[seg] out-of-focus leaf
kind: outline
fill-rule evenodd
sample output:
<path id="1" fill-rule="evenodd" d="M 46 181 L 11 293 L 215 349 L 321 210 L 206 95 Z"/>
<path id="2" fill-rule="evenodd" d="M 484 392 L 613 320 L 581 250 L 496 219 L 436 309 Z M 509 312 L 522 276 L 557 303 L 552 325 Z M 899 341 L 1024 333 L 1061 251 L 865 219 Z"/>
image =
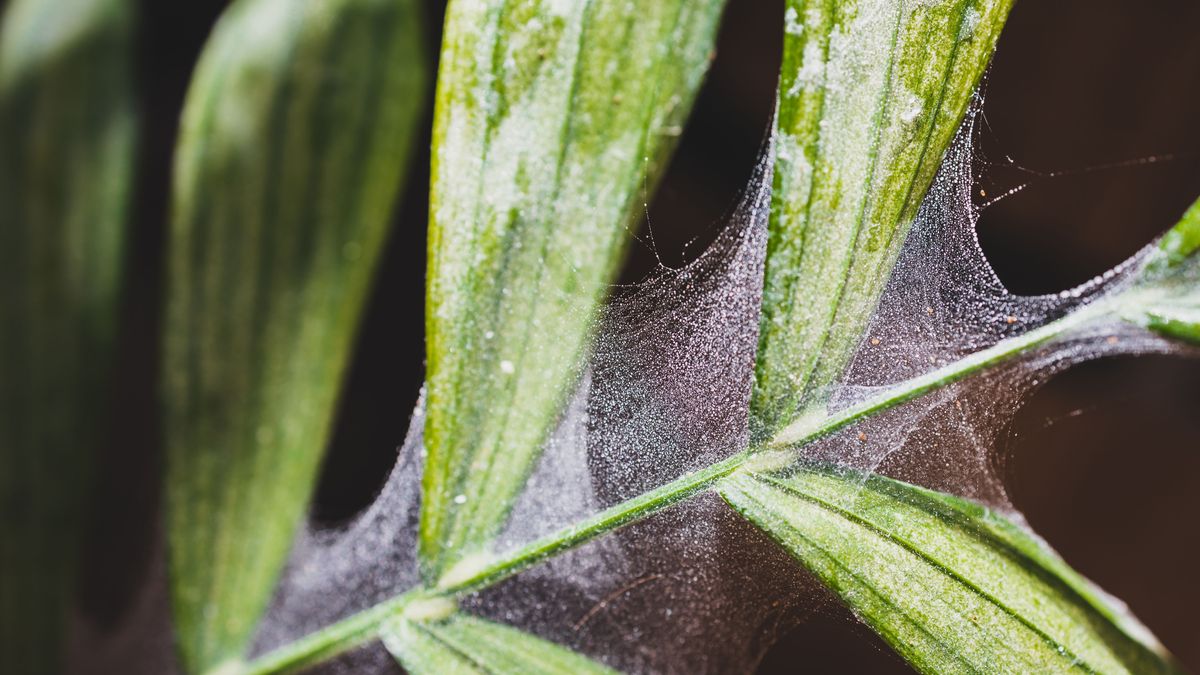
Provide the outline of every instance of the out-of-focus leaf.
<path id="1" fill-rule="evenodd" d="M 65 613 L 72 589 L 94 452 L 102 436 L 117 320 L 121 262 L 134 165 L 136 117 L 131 75 L 134 3 L 126 0 L 11 0 L 0 28 L 0 646 L 0 673 L 58 673 Z"/>
<path id="2" fill-rule="evenodd" d="M 239 658 L 268 599 L 311 492 L 363 304 L 404 175 L 421 110 L 426 78 L 419 4 L 414 0 L 237 0 L 224 14 L 205 48 L 185 104 L 174 175 L 165 342 L 164 393 L 167 454 L 167 519 L 172 598 L 178 641 L 187 670 L 196 673 Z"/>
<path id="3" fill-rule="evenodd" d="M 720 493 L 738 511 L 770 535 L 835 592 L 913 666 L 925 672 L 1060 672 L 1149 673 L 1174 671 L 1172 659 L 1144 627 L 1061 560 L 1045 544 L 999 514 L 973 502 L 880 477 L 815 468 L 800 468 L 783 475 L 739 474 L 723 485 Z"/>
<path id="4" fill-rule="evenodd" d="M 663 166 L 706 69 L 723 0 L 597 0 L 593 2 L 454 0 L 448 9 L 435 114 L 427 308 L 427 407 L 420 549 L 425 576 L 432 584 L 458 563 L 484 551 L 505 520 L 572 383 L 599 303 L 625 246 L 630 217 L 641 205 L 644 191 Z"/>
<path id="5" fill-rule="evenodd" d="M 615 675 L 615 671 L 561 646 L 513 628 L 459 613 L 442 620 L 417 622 L 401 618 L 385 624 L 381 629 L 382 642 L 409 674 L 418 675 Z"/>
<path id="6" fill-rule="evenodd" d="M 1011 0 L 953 0 L 945 2 L 916 2 L 909 0 L 789 0 L 786 7 L 784 55 L 778 97 L 775 178 L 756 381 L 752 404 L 760 434 L 767 435 L 790 422 L 800 407 L 839 377 L 863 333 L 918 208 L 965 113 L 1012 4 Z"/>

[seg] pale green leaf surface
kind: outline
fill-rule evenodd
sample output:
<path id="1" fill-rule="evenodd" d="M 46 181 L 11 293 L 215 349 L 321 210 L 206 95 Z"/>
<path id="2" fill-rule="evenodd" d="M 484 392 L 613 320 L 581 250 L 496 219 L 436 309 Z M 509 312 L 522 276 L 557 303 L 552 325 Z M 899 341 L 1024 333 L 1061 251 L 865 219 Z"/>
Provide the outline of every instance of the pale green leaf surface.
<path id="1" fill-rule="evenodd" d="M 517 629 L 457 612 L 446 619 L 434 621 L 414 621 L 398 618 L 383 625 L 380 632 L 385 647 L 412 675 L 614 675 L 615 671 L 561 646 Z"/>
<path id="2" fill-rule="evenodd" d="M 135 96 L 132 82 L 135 3 L 125 0 L 11 0 L 6 6 L 0 31 L 0 593 L 0 673 L 59 673 L 63 634 L 87 510 L 94 455 L 103 440 L 117 329 L 122 257 L 133 177 L 136 136 Z"/>
<path id="3" fill-rule="evenodd" d="M 426 85 L 423 27 L 416 0 L 238 0 L 224 13 L 202 55 L 185 104 L 175 163 L 169 249 L 163 388 L 167 458 L 166 511 L 171 593 L 178 642 L 186 669 L 196 673 L 239 658 L 268 599 L 310 496 L 362 308 L 412 150 Z"/>
<path id="4" fill-rule="evenodd" d="M 802 404 L 819 404 L 819 393 L 837 380 L 863 333 L 918 208 L 967 109 L 1011 6 L 1011 0 L 954 0 L 946 2 L 914 2 L 910 0 L 788 0 L 785 24 L 785 44 L 778 98 L 774 189 L 753 407 L 760 435 L 768 435 L 790 422 Z"/>
<path id="5" fill-rule="evenodd" d="M 447 14 L 434 124 L 427 305 L 427 414 L 424 431 L 426 451 L 419 547 L 426 578 L 434 583 L 456 564 L 483 554 L 505 520 L 574 381 L 598 305 L 612 279 L 636 211 L 665 162 L 708 65 L 723 0 L 603 0 L 575 3 L 529 0 L 453 0 Z"/>
<path id="6" fill-rule="evenodd" d="M 1144 627 L 1071 569 L 1043 543 L 1000 514 L 969 501 L 884 478 L 806 466 L 781 475 L 741 473 L 730 478 L 719 490 L 732 507 L 760 527 L 831 588 L 847 605 L 913 665 L 924 672 L 1056 672 L 1068 670 L 1113 673 L 1174 672 L 1172 660 Z"/>

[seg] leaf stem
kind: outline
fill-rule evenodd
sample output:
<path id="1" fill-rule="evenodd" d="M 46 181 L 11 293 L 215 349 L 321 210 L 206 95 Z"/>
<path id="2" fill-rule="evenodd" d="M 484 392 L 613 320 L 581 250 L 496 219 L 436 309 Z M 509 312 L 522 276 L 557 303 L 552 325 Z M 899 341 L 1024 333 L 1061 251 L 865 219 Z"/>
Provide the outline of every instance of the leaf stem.
<path id="1" fill-rule="evenodd" d="M 250 662 L 236 672 L 246 675 L 262 675 L 295 672 L 319 663 L 367 642 L 375 638 L 379 628 L 386 620 L 400 614 L 406 605 L 420 595 L 420 590 L 414 589 L 380 603 L 368 609 L 350 616 L 266 654 Z"/>
<path id="2" fill-rule="evenodd" d="M 812 415 L 803 415 L 782 429 L 767 446 L 774 449 L 806 444 L 875 414 L 913 400 L 933 391 L 962 380 L 975 373 L 1050 342 L 1072 329 L 1113 311 L 1113 301 L 1101 300 L 1077 310 L 1059 319 L 1015 337 L 1003 340 L 990 347 L 968 355 L 947 365 L 889 387 L 880 394 L 827 416 L 816 418 Z"/>
<path id="3" fill-rule="evenodd" d="M 576 524 L 532 542 L 489 564 L 467 578 L 438 589 L 446 595 L 461 595 L 488 587 L 559 553 L 571 549 L 666 508 L 710 487 L 740 468 L 754 453 L 755 449 L 747 449 L 701 470 L 686 474 L 680 478 L 588 517 Z"/>
<path id="4" fill-rule="evenodd" d="M 1092 320 L 1113 313 L 1115 299 L 1099 301 L 1017 337 L 1008 339 L 945 366 L 888 388 L 879 395 L 819 419 L 804 415 L 784 428 L 765 446 L 753 447 L 597 513 L 559 531 L 536 540 L 487 563 L 473 573 L 433 589 L 414 589 L 335 623 L 246 664 L 241 672 L 247 675 L 293 672 L 324 660 L 371 640 L 383 622 L 400 614 L 411 601 L 425 597 L 457 597 L 492 586 L 555 555 L 577 547 L 662 510 L 707 489 L 742 468 L 748 461 L 766 451 L 793 450 L 832 434 L 856 422 L 963 379 L 972 374 L 1039 347 Z"/>

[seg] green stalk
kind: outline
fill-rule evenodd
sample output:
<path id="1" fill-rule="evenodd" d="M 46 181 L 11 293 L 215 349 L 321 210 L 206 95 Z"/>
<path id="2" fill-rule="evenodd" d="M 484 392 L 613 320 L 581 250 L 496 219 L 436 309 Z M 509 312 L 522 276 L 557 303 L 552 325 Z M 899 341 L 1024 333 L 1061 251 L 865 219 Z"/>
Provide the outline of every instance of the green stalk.
<path id="1" fill-rule="evenodd" d="M 1097 318 L 1115 314 L 1115 302 L 1101 301 L 1085 307 L 1062 318 L 1016 337 L 1004 340 L 990 347 L 971 354 L 959 360 L 890 388 L 883 394 L 847 408 L 828 418 L 813 420 L 813 415 L 806 415 L 780 430 L 767 446 L 778 448 L 804 444 L 812 440 L 814 429 L 823 431 L 822 436 L 830 432 L 829 425 L 836 424 L 836 430 L 875 414 L 913 400 L 931 392 L 964 379 L 972 374 L 1047 344 L 1067 332 Z"/>

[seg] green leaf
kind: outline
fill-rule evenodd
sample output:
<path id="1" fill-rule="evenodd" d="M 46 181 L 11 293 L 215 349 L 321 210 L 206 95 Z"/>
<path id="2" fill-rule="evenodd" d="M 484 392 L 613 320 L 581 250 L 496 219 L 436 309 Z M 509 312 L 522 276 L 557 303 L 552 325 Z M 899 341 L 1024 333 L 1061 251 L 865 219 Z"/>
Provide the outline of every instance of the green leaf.
<path id="1" fill-rule="evenodd" d="M 751 406 L 764 437 L 791 421 L 800 406 L 837 380 L 863 333 L 918 208 L 965 113 L 1011 6 L 1011 0 L 955 0 L 947 2 L 911 2 L 907 0 L 788 0 L 785 43 L 778 99 L 773 211 L 771 216 L 756 382 Z"/>
<path id="2" fill-rule="evenodd" d="M 0 30 L 0 507 L 0 673 L 59 673 L 63 629 L 71 596 L 97 447 L 103 437 L 117 326 L 122 256 L 134 169 L 136 117 L 132 77 L 134 2 L 123 0 L 13 0 L 8 3 Z"/>
<path id="3" fill-rule="evenodd" d="M 1158 248 L 1164 256 L 1162 262 L 1151 265 L 1169 268 L 1178 268 L 1190 260 L 1194 265 L 1194 255 L 1200 248 L 1200 201 L 1196 201 L 1184 215 L 1179 223 L 1166 233 L 1160 241 Z"/>
<path id="4" fill-rule="evenodd" d="M 923 672 L 1054 672 L 1076 669 L 1086 672 L 1146 673 L 1175 671 L 1170 657 L 1143 626 L 1072 570 L 1042 542 L 998 513 L 976 503 L 884 478 L 807 466 L 782 475 L 742 473 L 732 477 L 719 490 L 730 506 L 759 526 L 816 575 L 911 664 Z"/>
<path id="5" fill-rule="evenodd" d="M 381 626 L 381 634 L 384 645 L 409 673 L 416 675 L 568 675 L 572 674 L 613 675 L 615 671 L 561 646 L 513 628 L 456 612 L 448 618 L 435 621 L 414 621 L 402 618 L 395 619 Z"/>
<path id="6" fill-rule="evenodd" d="M 707 67 L 723 0 L 602 0 L 574 3 L 532 0 L 453 0 L 448 9 L 435 114 L 431 198 L 427 311 L 427 413 L 424 438 L 426 453 L 419 546 L 425 576 L 432 584 L 457 564 L 484 556 L 529 472 L 575 378 L 596 309 L 614 275 L 633 215 L 640 207 L 646 186 L 660 173 Z"/>
<path id="7" fill-rule="evenodd" d="M 1197 201 L 1185 214 L 1179 223 L 1165 234 L 1146 256 L 1133 288 L 1125 293 L 1129 300 L 1123 315 L 1125 319 L 1167 337 L 1200 345 L 1200 254 L 1200 201 Z"/>
<path id="8" fill-rule="evenodd" d="M 308 501 L 333 417 L 337 396 L 364 303 L 416 135 L 426 80 L 421 18 L 416 0 L 238 0 L 224 13 L 203 53 L 185 103 L 175 165 L 169 254 L 163 388 L 167 453 L 167 520 L 172 599 L 179 646 L 187 670 L 197 673 L 240 656 L 266 603 Z"/>
<path id="9" fill-rule="evenodd" d="M 1151 311 L 1145 314 L 1147 327 L 1165 336 L 1200 345 L 1200 301 L 1190 307 L 1174 307 Z"/>

